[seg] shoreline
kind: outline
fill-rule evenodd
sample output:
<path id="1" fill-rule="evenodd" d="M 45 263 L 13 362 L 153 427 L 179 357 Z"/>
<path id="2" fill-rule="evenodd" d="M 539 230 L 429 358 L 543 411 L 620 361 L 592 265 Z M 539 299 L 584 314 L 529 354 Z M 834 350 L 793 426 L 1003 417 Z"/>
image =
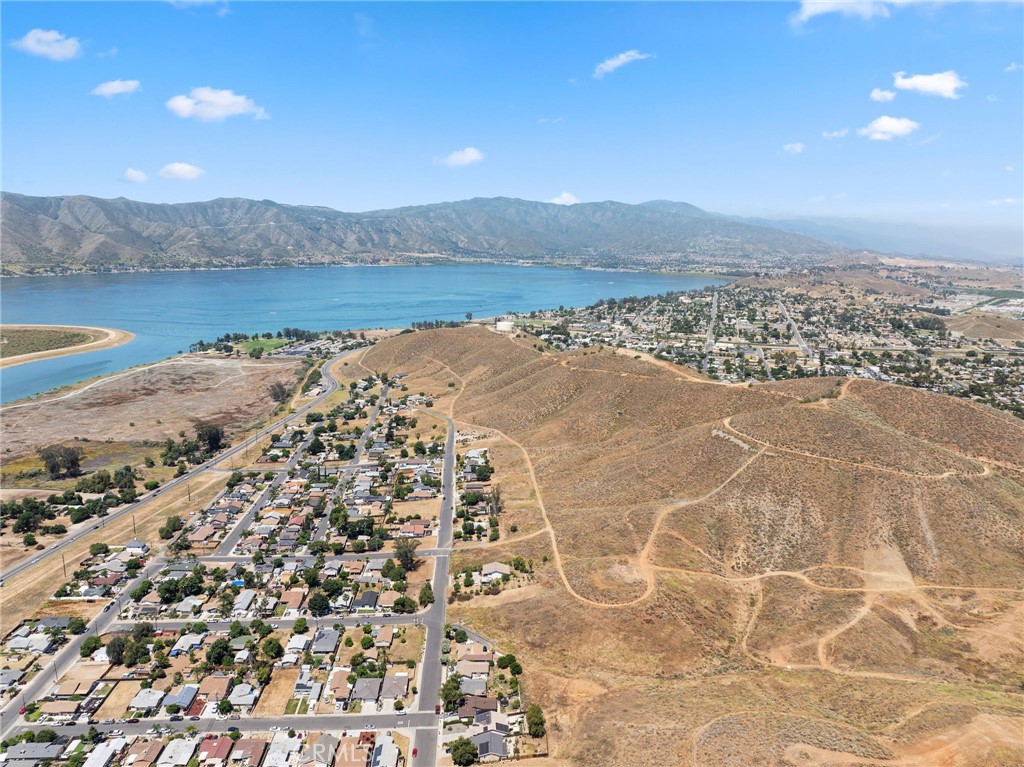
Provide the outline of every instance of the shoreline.
<path id="1" fill-rule="evenodd" d="M 31 278 L 48 278 L 81 276 L 242 271 L 293 269 L 383 267 L 452 266 L 472 265 L 489 266 L 509 266 L 527 268 L 543 268 L 617 273 L 615 272 L 703 277 L 733 281 L 743 278 L 731 272 L 718 272 L 682 269 L 653 269 L 640 267 L 587 265 L 564 262 L 542 262 L 513 260 L 465 259 L 433 255 L 407 260 L 397 260 L 367 263 L 350 262 L 334 263 L 304 262 L 294 263 L 236 266 L 199 266 L 185 267 L 116 269 L 105 271 L 78 270 L 62 272 L 46 272 L 32 273 L 1 271 L 0 275 L 6 279 Z"/>
<path id="2" fill-rule="evenodd" d="M 84 331 L 104 334 L 103 338 L 78 345 L 28 353 L 7 358 L 0 358 L 0 370 L 33 362 L 118 347 L 134 340 L 136 334 L 121 329 L 87 326 L 28 324 L 2 324 L 0 329 L 24 329 Z"/>

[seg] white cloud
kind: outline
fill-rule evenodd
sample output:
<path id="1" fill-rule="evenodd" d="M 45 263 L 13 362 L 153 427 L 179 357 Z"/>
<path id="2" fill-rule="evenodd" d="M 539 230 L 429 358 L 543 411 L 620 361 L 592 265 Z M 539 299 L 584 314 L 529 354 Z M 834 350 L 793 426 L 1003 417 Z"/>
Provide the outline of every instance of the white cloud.
<path id="1" fill-rule="evenodd" d="M 203 121 L 222 121 L 232 116 L 251 115 L 257 120 L 270 118 L 264 108 L 257 105 L 249 97 L 235 93 L 228 89 L 217 89 L 209 87 L 193 88 L 188 96 L 184 95 L 175 96 L 166 102 L 167 108 L 181 118 L 193 118 Z"/>
<path id="2" fill-rule="evenodd" d="M 791 16 L 791 22 L 796 25 L 801 25 L 815 17 L 832 13 L 838 13 L 846 17 L 857 17 L 865 20 L 877 17 L 886 18 L 890 15 L 889 10 L 885 3 L 874 0 L 801 0 L 801 8 Z"/>
<path id="3" fill-rule="evenodd" d="M 1014 166 L 1010 165 L 1008 165 L 1003 168 L 1007 172 L 1013 172 L 1014 170 Z"/>
<path id="4" fill-rule="evenodd" d="M 195 180 L 205 173 L 205 170 L 197 166 L 181 162 L 175 162 L 164 166 L 159 172 L 159 175 L 165 178 L 177 180 Z"/>
<path id="5" fill-rule="evenodd" d="M 991 206 L 1008 205 L 1015 205 L 1020 203 L 1022 201 L 1018 198 L 1008 197 L 1006 198 L 990 200 L 988 204 Z"/>
<path id="6" fill-rule="evenodd" d="M 912 75 L 908 77 L 905 72 L 898 72 L 894 74 L 894 85 L 897 89 L 913 91 L 928 95 L 935 95 L 950 99 L 957 99 L 961 97 L 957 90 L 967 87 L 967 83 L 962 80 L 954 70 L 949 70 L 944 72 L 927 75 Z"/>
<path id="7" fill-rule="evenodd" d="M 892 102 L 896 96 L 896 92 L 892 91 L 875 88 L 871 91 L 870 96 L 871 100 L 878 102 Z"/>
<path id="8" fill-rule="evenodd" d="M 30 31 L 22 38 L 11 42 L 11 46 L 26 53 L 56 61 L 65 61 L 73 59 L 82 54 L 82 46 L 78 38 L 68 37 L 56 30 L 44 30 L 36 28 Z"/>
<path id="9" fill-rule="evenodd" d="M 611 73 L 631 62 L 652 58 L 654 54 L 643 53 L 638 50 L 634 49 L 619 54 L 601 62 L 596 66 L 592 76 L 595 79 L 601 79 L 606 75 Z"/>
<path id="10" fill-rule="evenodd" d="M 92 95 L 104 96 L 109 98 L 118 95 L 129 95 L 140 89 L 140 81 L 136 80 L 121 80 L 119 79 L 102 83 L 91 91 Z"/>
<path id="11" fill-rule="evenodd" d="M 806 146 L 801 142 L 793 142 L 795 143 L 790 143 L 783 146 L 783 152 L 787 154 L 795 155 L 803 152 Z"/>
<path id="12" fill-rule="evenodd" d="M 580 202 L 579 198 L 567 191 L 563 191 L 562 193 L 547 201 L 550 203 L 561 205 L 572 205 Z"/>
<path id="13" fill-rule="evenodd" d="M 1000 100 L 997 96 L 990 94 L 986 96 L 986 101 L 993 103 L 997 102 Z"/>
<path id="14" fill-rule="evenodd" d="M 823 195 L 816 195 L 810 198 L 809 198 L 808 202 L 818 204 L 826 201 L 828 199 Z"/>
<path id="15" fill-rule="evenodd" d="M 866 127 L 858 130 L 858 134 L 867 137 L 872 140 L 888 141 L 895 137 L 903 137 L 911 134 L 919 128 L 920 124 L 908 118 L 898 118 L 887 116 L 881 116 L 873 121 Z"/>
<path id="16" fill-rule="evenodd" d="M 129 168 L 122 174 L 122 180 L 133 183 L 140 183 L 148 180 L 148 176 L 142 171 L 133 168 Z"/>
<path id="17" fill-rule="evenodd" d="M 538 124 L 555 124 L 562 123 L 564 118 L 560 117 L 542 117 L 537 120 Z"/>
<path id="18" fill-rule="evenodd" d="M 822 134 L 823 137 L 827 139 L 834 139 L 843 138 L 848 135 L 848 128 L 844 128 L 836 130 L 832 131 L 824 131 Z"/>
<path id="19" fill-rule="evenodd" d="M 115 45 L 106 51 L 103 51 L 96 54 L 99 58 L 116 57 L 119 51 L 117 47 Z"/>
<path id="20" fill-rule="evenodd" d="M 465 166 L 482 162 L 484 158 L 484 154 L 478 149 L 474 147 L 468 147 L 464 149 L 454 151 L 445 157 L 439 160 L 440 163 L 451 167 L 456 167 Z"/>
<path id="21" fill-rule="evenodd" d="M 1012 62 L 1005 67 L 1003 71 L 1009 73 L 1015 72 L 1024 69 L 1023 65 L 1017 62 Z"/>

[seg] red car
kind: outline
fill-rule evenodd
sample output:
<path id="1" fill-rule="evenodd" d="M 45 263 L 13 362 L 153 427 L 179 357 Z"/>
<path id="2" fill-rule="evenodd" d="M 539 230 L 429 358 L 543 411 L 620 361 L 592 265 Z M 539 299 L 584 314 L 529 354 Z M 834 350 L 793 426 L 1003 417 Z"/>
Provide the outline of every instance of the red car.
<path id="1" fill-rule="evenodd" d="M 18 715 L 22 715 L 26 712 L 27 708 L 27 706 L 22 706 L 19 710 Z"/>
<path id="2" fill-rule="evenodd" d="M 440 714 L 441 708 L 440 704 L 436 704 L 435 707 L 435 714 Z"/>
<path id="3" fill-rule="evenodd" d="M 418 749 L 414 747 L 412 750 L 411 756 L 414 758 L 417 757 L 418 753 Z"/>

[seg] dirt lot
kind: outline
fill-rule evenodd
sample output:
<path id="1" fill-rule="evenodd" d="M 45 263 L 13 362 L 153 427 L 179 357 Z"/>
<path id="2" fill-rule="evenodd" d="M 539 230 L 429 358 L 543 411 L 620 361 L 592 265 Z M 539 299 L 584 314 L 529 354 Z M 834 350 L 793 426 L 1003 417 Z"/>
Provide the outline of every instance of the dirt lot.
<path id="1" fill-rule="evenodd" d="M 267 387 L 276 380 L 290 386 L 294 383 L 299 361 L 281 358 L 268 360 L 214 359 L 191 355 L 130 370 L 75 387 L 35 401 L 27 401 L 5 406 L 1 412 L 4 424 L 5 459 L 17 458 L 50 444 L 77 439 L 131 443 L 177 439 L 180 431 L 191 434 L 197 421 L 209 421 L 223 425 L 230 435 L 245 430 L 266 417 L 276 406 L 267 393 Z"/>
<path id="2" fill-rule="evenodd" d="M 125 713 L 129 704 L 141 688 L 141 681 L 122 681 L 117 683 L 98 711 L 95 718 L 101 719 L 112 718 L 116 719 L 122 717 Z"/>
<path id="3" fill-rule="evenodd" d="M 299 669 L 276 669 L 273 673 L 270 684 L 262 693 L 253 712 L 254 717 L 279 716 L 284 714 L 286 705 L 292 697 L 294 686 L 299 674 Z"/>

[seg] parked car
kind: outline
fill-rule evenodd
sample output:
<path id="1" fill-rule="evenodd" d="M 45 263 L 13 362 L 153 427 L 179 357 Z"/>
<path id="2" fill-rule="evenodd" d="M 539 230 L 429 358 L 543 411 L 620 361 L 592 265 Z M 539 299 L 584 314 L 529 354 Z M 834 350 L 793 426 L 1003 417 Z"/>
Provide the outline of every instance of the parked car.
<path id="1" fill-rule="evenodd" d="M 412 750 L 411 755 L 414 758 L 416 758 L 418 754 L 418 750 L 415 746 Z"/>
<path id="2" fill-rule="evenodd" d="M 184 717 L 183 716 L 179 714 L 175 714 L 170 717 L 170 721 L 183 721 Z"/>

